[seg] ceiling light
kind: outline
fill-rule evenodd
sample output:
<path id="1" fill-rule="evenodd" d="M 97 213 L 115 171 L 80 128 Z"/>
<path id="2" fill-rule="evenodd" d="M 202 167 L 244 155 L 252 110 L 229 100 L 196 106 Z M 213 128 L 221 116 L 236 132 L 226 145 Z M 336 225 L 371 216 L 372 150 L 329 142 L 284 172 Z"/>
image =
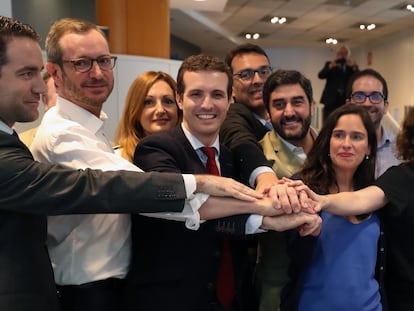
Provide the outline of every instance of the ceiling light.
<path id="1" fill-rule="evenodd" d="M 336 45 L 338 42 L 336 39 L 332 38 L 329 38 L 324 41 L 328 44 L 332 44 Z"/>
<path id="2" fill-rule="evenodd" d="M 406 7 L 406 9 L 412 12 L 414 12 L 414 5 L 410 4 L 409 3 Z"/>
<path id="3" fill-rule="evenodd" d="M 262 36 L 258 33 L 253 33 L 255 34 L 249 33 L 245 33 L 243 36 L 247 39 L 249 40 L 252 39 L 256 40 L 260 38 Z"/>
<path id="4" fill-rule="evenodd" d="M 278 23 L 281 24 L 288 22 L 287 21 L 286 17 L 280 17 L 280 18 L 275 16 L 273 17 L 272 17 L 270 21 L 271 21 L 272 24 Z"/>
<path id="5" fill-rule="evenodd" d="M 360 24 L 359 27 L 361 30 L 369 30 L 367 31 L 373 30 L 377 27 L 375 23 L 374 25 L 373 23 L 368 25 L 362 24 Z"/>

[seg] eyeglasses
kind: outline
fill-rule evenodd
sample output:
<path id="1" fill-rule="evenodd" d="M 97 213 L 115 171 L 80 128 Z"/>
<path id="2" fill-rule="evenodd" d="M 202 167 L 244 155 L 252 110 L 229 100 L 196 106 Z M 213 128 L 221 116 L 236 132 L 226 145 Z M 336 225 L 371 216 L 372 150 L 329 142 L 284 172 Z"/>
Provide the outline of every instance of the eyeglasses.
<path id="1" fill-rule="evenodd" d="M 372 104 L 379 104 L 383 102 L 385 98 L 384 95 L 379 92 L 372 92 L 371 94 L 367 95 L 365 93 L 361 92 L 356 92 L 351 95 L 351 99 L 352 103 L 358 104 L 362 104 L 365 102 L 366 98 L 370 98 L 369 99 Z"/>
<path id="2" fill-rule="evenodd" d="M 270 67 L 262 67 L 258 69 L 249 69 L 243 70 L 239 72 L 234 74 L 233 76 L 238 76 L 240 80 L 245 81 L 251 81 L 256 73 L 258 73 L 260 78 L 265 79 L 272 73 L 272 68 Z"/>
<path id="3" fill-rule="evenodd" d="M 68 60 L 63 60 L 64 63 L 71 63 L 73 66 L 74 70 L 78 72 L 85 73 L 91 70 L 93 66 L 93 63 L 96 62 L 102 71 L 103 70 L 109 70 L 113 69 L 116 63 L 117 57 L 115 56 L 104 56 L 94 59 L 86 57 Z"/>

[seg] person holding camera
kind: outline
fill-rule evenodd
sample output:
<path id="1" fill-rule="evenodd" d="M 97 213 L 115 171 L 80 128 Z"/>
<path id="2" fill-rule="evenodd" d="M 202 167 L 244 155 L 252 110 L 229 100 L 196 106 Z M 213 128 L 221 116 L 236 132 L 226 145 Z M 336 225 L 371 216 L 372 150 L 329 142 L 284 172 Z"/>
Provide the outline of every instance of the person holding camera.
<path id="1" fill-rule="evenodd" d="M 336 57 L 331 61 L 327 61 L 322 69 L 318 74 L 319 79 L 326 79 L 326 83 L 320 101 L 324 105 L 323 114 L 323 121 L 325 121 L 331 112 L 345 103 L 346 96 L 345 92 L 348 81 L 352 74 L 359 71 L 358 65 L 350 58 L 351 50 L 346 46 L 341 46 L 336 52 Z"/>

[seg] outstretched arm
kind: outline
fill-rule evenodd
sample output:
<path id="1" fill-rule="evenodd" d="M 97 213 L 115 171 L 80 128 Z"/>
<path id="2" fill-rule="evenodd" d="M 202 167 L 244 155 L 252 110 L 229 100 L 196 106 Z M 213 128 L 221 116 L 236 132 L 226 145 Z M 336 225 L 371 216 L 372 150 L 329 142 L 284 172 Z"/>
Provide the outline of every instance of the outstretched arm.
<path id="1" fill-rule="evenodd" d="M 274 208 L 272 200 L 268 198 L 258 199 L 251 202 L 245 201 L 240 200 L 232 198 L 218 197 L 210 196 L 204 204 L 199 208 L 200 217 L 202 220 L 206 220 L 226 217 L 241 214 L 259 214 L 265 216 L 275 216 L 284 214 L 283 210 Z"/>
<path id="2" fill-rule="evenodd" d="M 357 191 L 349 192 L 342 192 L 334 194 L 324 195 L 318 195 L 311 190 L 307 186 L 302 184 L 294 187 L 298 192 L 305 191 L 311 200 L 317 202 L 313 209 L 318 210 L 322 209 L 334 214 L 343 216 L 347 216 L 370 213 L 382 207 L 388 203 L 388 201 L 382 189 L 376 186 L 370 186 Z M 293 182 L 289 185 L 293 186 L 297 182 Z"/>
<path id="3" fill-rule="evenodd" d="M 263 194 L 260 193 L 230 178 L 223 177 L 219 176 L 209 175 L 195 175 L 196 181 L 196 192 L 208 194 L 212 196 L 223 197 L 232 197 L 241 200 L 251 202 L 255 201 L 257 199 L 263 198 Z"/>

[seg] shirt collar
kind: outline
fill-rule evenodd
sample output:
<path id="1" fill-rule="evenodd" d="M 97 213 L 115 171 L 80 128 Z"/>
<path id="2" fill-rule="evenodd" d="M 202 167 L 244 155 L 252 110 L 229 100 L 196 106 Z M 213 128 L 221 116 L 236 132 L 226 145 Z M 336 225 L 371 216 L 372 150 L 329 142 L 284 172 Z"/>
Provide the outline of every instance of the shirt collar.
<path id="1" fill-rule="evenodd" d="M 181 123 L 181 127 L 186 137 L 192 146 L 194 150 L 197 150 L 205 146 L 202 142 L 184 127 L 183 123 Z M 216 149 L 216 153 L 218 154 L 220 150 L 219 145 L 219 137 L 217 136 L 214 142 L 211 146 L 215 148 Z"/>
<path id="2" fill-rule="evenodd" d="M 383 125 L 381 125 L 382 137 L 382 138 L 377 148 L 380 148 L 392 142 L 394 138 L 394 135 L 387 131 Z"/>
<path id="3" fill-rule="evenodd" d="M 2 121 L 0 119 L 0 130 L 8 134 L 12 135 L 13 133 L 13 129 L 8 126 Z"/>
<path id="4" fill-rule="evenodd" d="M 70 120 L 76 121 L 77 123 L 81 124 L 92 132 L 96 133 L 101 130 L 103 130 L 104 121 L 108 119 L 107 115 L 101 110 L 100 117 L 101 118 L 97 118 L 96 116 L 85 109 L 77 105 L 70 101 L 58 96 L 56 108 Z"/>

